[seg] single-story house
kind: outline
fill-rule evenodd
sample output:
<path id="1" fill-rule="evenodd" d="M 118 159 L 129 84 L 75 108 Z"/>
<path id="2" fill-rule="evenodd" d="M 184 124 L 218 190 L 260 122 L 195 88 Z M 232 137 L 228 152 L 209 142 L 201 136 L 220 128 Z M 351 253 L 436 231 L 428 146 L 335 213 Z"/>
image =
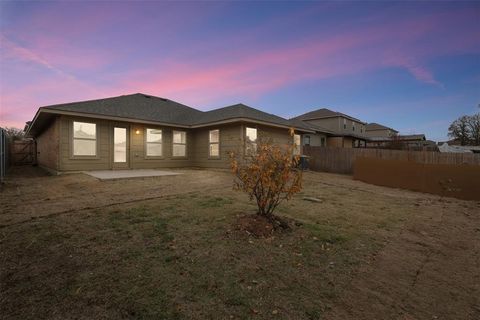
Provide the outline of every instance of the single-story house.
<path id="1" fill-rule="evenodd" d="M 39 108 L 33 120 L 28 124 L 27 135 L 35 139 L 37 147 L 37 161 L 39 165 L 55 172 L 93 170 L 192 167 L 229 168 L 229 151 L 243 156 L 252 149 L 260 139 L 268 139 L 274 143 L 284 145 L 292 143 L 292 138 L 289 134 L 289 129 L 293 127 L 296 133 L 293 139 L 298 146 L 295 152 L 300 153 L 301 135 L 307 133 L 315 134 L 315 131 L 298 123 L 294 124 L 289 120 L 240 104 L 204 112 L 168 99 L 138 93 L 110 98 L 46 106 Z"/>

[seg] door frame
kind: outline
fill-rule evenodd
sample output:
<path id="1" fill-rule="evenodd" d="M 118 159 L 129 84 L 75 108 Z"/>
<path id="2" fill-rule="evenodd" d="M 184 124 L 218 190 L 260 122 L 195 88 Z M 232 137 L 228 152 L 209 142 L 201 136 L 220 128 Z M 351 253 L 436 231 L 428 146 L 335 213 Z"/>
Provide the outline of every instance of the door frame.
<path id="1" fill-rule="evenodd" d="M 114 169 L 129 169 L 130 167 L 130 126 L 127 124 L 113 124 L 110 129 L 111 133 L 110 150 L 111 148 L 111 168 Z M 115 128 L 120 128 L 125 129 L 126 135 L 126 161 L 124 162 L 115 162 L 114 160 L 115 146 Z"/>

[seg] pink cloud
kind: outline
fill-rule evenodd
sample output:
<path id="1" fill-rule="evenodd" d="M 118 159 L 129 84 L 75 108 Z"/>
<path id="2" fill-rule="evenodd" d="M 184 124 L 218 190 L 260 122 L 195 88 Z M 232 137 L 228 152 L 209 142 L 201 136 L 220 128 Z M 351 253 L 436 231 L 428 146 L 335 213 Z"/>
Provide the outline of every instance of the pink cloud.
<path id="1" fill-rule="evenodd" d="M 30 120 L 38 106 L 51 104 L 138 92 L 143 92 L 168 97 L 193 106 L 210 107 L 212 103 L 221 99 L 232 99 L 232 103 L 248 98 L 254 98 L 273 90 L 278 90 L 288 85 L 302 81 L 335 77 L 388 67 L 401 67 L 419 81 L 432 85 L 441 86 L 434 73 L 425 66 L 429 58 L 437 54 L 448 54 L 478 49 L 478 31 L 472 31 L 459 35 L 450 30 L 451 24 L 444 24 L 444 18 L 460 20 L 464 17 L 471 18 L 472 12 L 461 11 L 396 20 L 381 26 L 367 23 L 365 27 L 348 29 L 330 34 L 326 32 L 270 46 L 263 46 L 259 49 L 252 45 L 264 38 L 274 29 L 275 23 L 266 22 L 265 31 L 260 27 L 240 32 L 232 36 L 242 44 L 231 49 L 217 47 L 207 54 L 184 60 L 152 58 L 142 64 L 145 68 L 131 67 L 121 71 L 95 72 L 101 68 L 108 67 L 110 63 L 124 63 L 111 50 L 98 48 L 94 46 L 78 46 L 67 36 L 73 36 L 85 39 L 103 25 L 100 14 L 92 19 L 77 21 L 72 31 L 68 31 L 66 36 L 60 37 L 44 17 L 39 20 L 33 20 L 34 27 L 42 28 L 54 34 L 30 36 L 25 34 L 17 39 L 28 45 L 20 45 L 2 35 L 2 52 L 6 52 L 5 58 L 27 62 L 47 69 L 53 74 L 45 75 L 43 81 L 1 92 L 1 123 Z M 91 71 L 91 79 L 80 81 L 71 70 Z M 445 33 L 445 38 L 430 40 L 432 33 Z M 105 81 L 101 84 L 96 83 L 95 78 L 103 76 Z M 106 21 L 115 20 L 112 16 L 106 15 Z M 135 49 L 131 54 L 135 57 Z"/>

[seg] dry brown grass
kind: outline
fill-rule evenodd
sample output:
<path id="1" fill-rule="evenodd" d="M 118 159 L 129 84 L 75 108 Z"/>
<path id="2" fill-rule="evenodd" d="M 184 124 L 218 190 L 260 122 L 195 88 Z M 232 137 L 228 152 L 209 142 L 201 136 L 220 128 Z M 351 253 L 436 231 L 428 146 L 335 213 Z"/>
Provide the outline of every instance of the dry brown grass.
<path id="1" fill-rule="evenodd" d="M 474 319 L 479 317 L 480 204 L 367 185 L 345 176 L 317 173 L 306 173 L 304 191 L 279 209 L 278 214 L 302 222 L 292 232 L 279 234 L 267 239 L 258 239 L 235 231 L 233 226 L 238 217 L 255 211 L 255 205 L 248 202 L 245 195 L 231 190 L 232 175 L 225 171 L 184 170 L 180 176 L 102 182 L 81 174 L 52 177 L 25 171 L 13 174 L 0 195 L 1 287 L 0 314 L 7 319 L 96 319 L 100 318 L 177 319 L 423 319 Z M 321 204 L 302 200 L 305 196 L 322 199 Z"/>

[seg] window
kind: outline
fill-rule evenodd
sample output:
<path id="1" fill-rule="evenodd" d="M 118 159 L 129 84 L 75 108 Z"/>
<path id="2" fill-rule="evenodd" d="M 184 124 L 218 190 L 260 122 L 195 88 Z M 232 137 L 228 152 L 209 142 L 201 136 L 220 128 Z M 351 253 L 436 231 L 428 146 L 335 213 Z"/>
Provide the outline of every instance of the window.
<path id="1" fill-rule="evenodd" d="M 96 124 L 92 123 L 79 122 L 73 121 L 73 156 L 96 156 L 97 151 L 96 130 Z"/>
<path id="2" fill-rule="evenodd" d="M 148 128 L 146 130 L 146 156 L 151 157 L 161 157 L 163 153 L 162 152 L 162 130 L 158 129 L 154 129 Z"/>
<path id="3" fill-rule="evenodd" d="M 363 133 L 363 126 L 364 125 L 360 126 L 360 132 Z"/>
<path id="4" fill-rule="evenodd" d="M 246 150 L 246 155 L 251 155 L 251 154 L 256 152 L 257 148 L 257 130 L 258 129 L 254 128 L 247 127 L 246 130 L 246 146 L 245 144 Z"/>
<path id="5" fill-rule="evenodd" d="M 347 128 L 346 119 L 342 119 L 344 120 L 343 123 L 344 121 L 344 126 L 343 124 L 345 130 Z"/>
<path id="6" fill-rule="evenodd" d="M 300 155 L 301 151 L 301 136 L 297 134 L 294 134 L 293 139 L 294 147 L 293 151 L 294 155 Z"/>
<path id="7" fill-rule="evenodd" d="M 218 157 L 220 156 L 219 141 L 219 130 L 217 129 L 215 130 L 210 130 L 209 133 L 209 156 L 212 157 Z"/>
<path id="8" fill-rule="evenodd" d="M 324 147 L 326 146 L 326 138 L 325 137 L 321 137 L 320 142 L 321 146 Z"/>
<path id="9" fill-rule="evenodd" d="M 307 136 L 304 136 L 304 145 L 309 146 L 310 146 L 311 141 L 311 137 L 309 135 L 305 135 Z"/>
<path id="10" fill-rule="evenodd" d="M 185 157 L 186 155 L 186 132 L 184 131 L 173 131 L 173 148 L 172 153 L 173 157 Z"/>
<path id="11" fill-rule="evenodd" d="M 352 120 L 352 131 L 355 131 L 355 124 Z"/>
<path id="12" fill-rule="evenodd" d="M 114 127 L 114 162 L 117 163 L 123 163 L 127 161 L 127 129 L 125 128 L 118 127 Z"/>

